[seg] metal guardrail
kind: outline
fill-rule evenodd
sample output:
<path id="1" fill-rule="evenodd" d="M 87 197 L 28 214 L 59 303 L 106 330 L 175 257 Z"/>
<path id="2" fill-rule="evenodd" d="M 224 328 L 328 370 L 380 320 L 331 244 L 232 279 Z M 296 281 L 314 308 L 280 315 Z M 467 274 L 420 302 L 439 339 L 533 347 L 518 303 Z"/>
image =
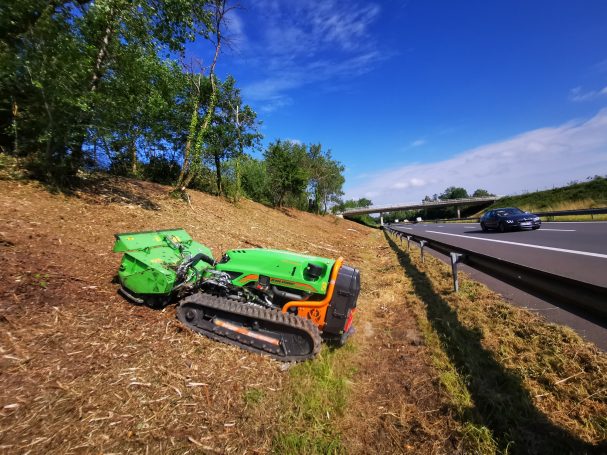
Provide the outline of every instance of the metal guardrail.
<path id="1" fill-rule="evenodd" d="M 581 215 L 590 215 L 603 214 L 607 214 L 607 207 L 602 208 L 587 209 L 573 210 L 556 211 L 548 212 L 534 212 L 535 215 L 549 217 L 558 216 Z"/>
<path id="2" fill-rule="evenodd" d="M 402 232 L 385 226 L 384 230 L 400 241 L 402 247 L 403 241 L 407 241 L 407 251 L 410 251 L 411 241 L 420 244 L 422 263 L 424 259 L 424 248 L 428 247 L 450 257 L 451 261 L 454 289 L 457 293 L 459 289 L 458 274 L 458 264 L 462 263 L 501 280 L 517 288 L 541 298 L 548 299 L 552 302 L 582 309 L 607 319 L 607 288 L 525 266 L 484 254 L 480 253 L 425 237 Z"/>

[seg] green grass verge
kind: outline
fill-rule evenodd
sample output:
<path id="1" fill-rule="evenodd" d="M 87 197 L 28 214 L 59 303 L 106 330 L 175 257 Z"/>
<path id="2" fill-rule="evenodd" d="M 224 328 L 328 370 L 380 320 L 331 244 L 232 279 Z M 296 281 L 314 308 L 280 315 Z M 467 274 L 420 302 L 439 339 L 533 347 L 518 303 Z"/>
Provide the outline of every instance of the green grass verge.
<path id="1" fill-rule="evenodd" d="M 349 389 L 349 381 L 355 372 L 350 360 L 356 348 L 350 342 L 340 349 L 331 349 L 325 346 L 318 358 L 294 366 L 290 369 L 289 390 L 283 396 L 281 420 L 277 434 L 273 441 L 272 452 L 278 454 L 342 454 L 346 452 L 341 440 L 341 436 L 334 424 L 335 419 L 342 416 L 346 407 Z"/>
<path id="2" fill-rule="evenodd" d="M 575 183 L 568 186 L 513 196 L 502 197 L 489 208 L 512 206 L 516 206 L 524 210 L 539 211 L 577 209 L 599 207 L 603 207 L 607 206 L 607 178 L 598 176 L 587 182 Z"/>

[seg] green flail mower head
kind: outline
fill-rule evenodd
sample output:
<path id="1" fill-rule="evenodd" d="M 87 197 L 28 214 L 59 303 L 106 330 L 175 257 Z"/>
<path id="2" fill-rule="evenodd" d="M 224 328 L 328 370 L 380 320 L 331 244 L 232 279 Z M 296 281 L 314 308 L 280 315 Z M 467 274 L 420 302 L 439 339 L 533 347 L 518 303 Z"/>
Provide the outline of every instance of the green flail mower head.
<path id="1" fill-rule="evenodd" d="M 192 240 L 185 230 L 181 229 L 115 234 L 116 240 L 113 251 L 124 253 L 119 269 L 118 274 L 121 285 L 121 291 L 128 299 L 141 304 L 146 303 L 156 307 L 162 302 L 168 303 L 170 299 L 177 291 L 185 286 L 192 285 L 201 278 L 206 270 L 213 266 L 215 262 L 209 248 Z"/>

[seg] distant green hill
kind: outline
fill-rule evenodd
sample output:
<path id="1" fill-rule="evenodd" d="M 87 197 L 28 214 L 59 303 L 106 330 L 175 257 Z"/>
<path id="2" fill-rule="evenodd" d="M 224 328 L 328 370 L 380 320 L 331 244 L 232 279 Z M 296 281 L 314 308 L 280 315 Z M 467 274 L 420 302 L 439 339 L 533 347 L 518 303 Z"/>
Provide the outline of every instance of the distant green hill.
<path id="1" fill-rule="evenodd" d="M 597 176 L 593 179 L 589 181 L 573 184 L 568 186 L 514 196 L 509 196 L 501 198 L 494 203 L 490 208 L 514 206 L 529 211 L 547 211 L 583 209 L 588 208 L 607 207 L 607 178 Z"/>

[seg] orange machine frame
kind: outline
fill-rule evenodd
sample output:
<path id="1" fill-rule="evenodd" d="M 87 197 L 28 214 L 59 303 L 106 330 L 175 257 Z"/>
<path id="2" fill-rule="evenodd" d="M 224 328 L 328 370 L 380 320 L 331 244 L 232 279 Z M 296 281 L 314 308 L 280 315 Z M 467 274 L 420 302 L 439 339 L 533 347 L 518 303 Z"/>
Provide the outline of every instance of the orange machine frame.
<path id="1" fill-rule="evenodd" d="M 286 303 L 282 309 L 282 313 L 286 313 L 291 308 L 297 307 L 298 309 L 297 315 L 311 320 L 321 329 L 323 328 L 326 318 L 326 314 L 329 303 L 332 298 L 338 273 L 343 263 L 343 258 L 339 257 L 335 262 L 330 276 L 330 280 L 327 292 L 324 298 L 319 301 L 311 301 L 307 300 L 299 301 L 291 301 Z"/>

